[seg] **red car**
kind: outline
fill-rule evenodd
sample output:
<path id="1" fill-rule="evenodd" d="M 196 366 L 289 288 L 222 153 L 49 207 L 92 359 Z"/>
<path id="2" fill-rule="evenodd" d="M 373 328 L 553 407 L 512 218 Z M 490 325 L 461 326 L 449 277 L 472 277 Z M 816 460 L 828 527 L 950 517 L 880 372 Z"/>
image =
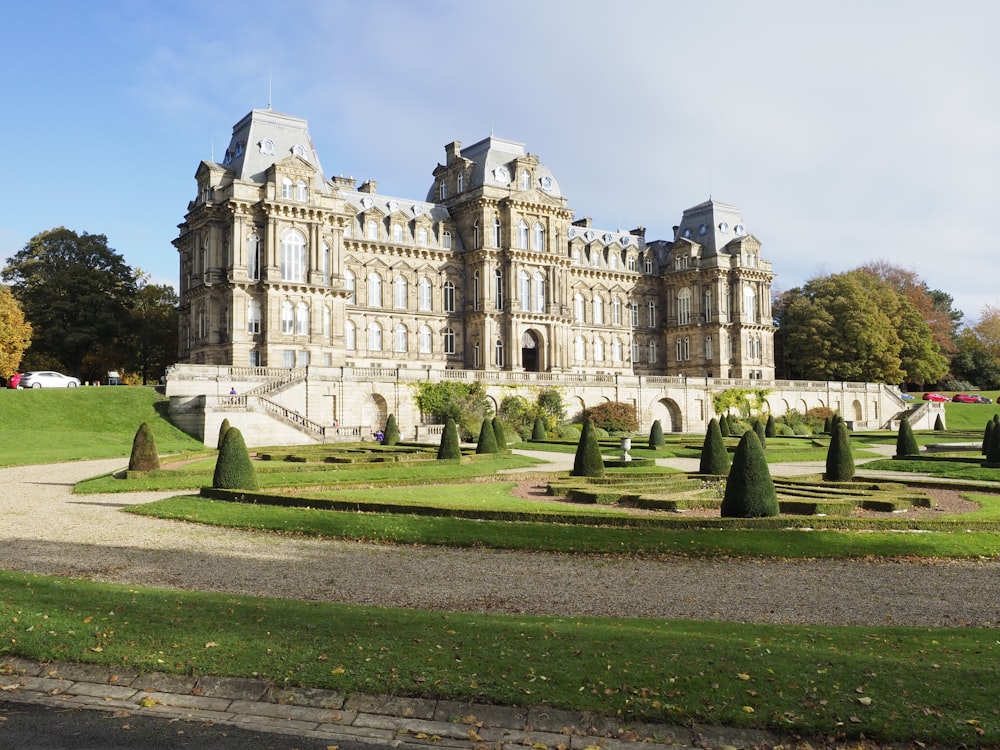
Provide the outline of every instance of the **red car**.
<path id="1" fill-rule="evenodd" d="M 980 397 L 972 395 L 966 394 L 956 394 L 952 399 L 953 402 L 966 403 L 981 403 Z"/>
<path id="2" fill-rule="evenodd" d="M 932 392 L 928 392 L 923 395 L 923 400 L 935 402 L 947 402 L 951 400 L 947 397 L 939 393 Z"/>
<path id="3" fill-rule="evenodd" d="M 21 378 L 22 377 L 21 373 L 13 373 L 8 379 L 8 388 L 13 389 L 17 389 L 19 386 Z"/>

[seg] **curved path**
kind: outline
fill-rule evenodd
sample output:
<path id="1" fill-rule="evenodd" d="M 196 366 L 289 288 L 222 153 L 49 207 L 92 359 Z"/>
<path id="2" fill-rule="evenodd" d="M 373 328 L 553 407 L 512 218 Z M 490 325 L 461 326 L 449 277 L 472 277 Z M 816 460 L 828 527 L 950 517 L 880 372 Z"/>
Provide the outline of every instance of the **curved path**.
<path id="1" fill-rule="evenodd" d="M 172 492 L 90 495 L 72 495 L 72 484 L 87 477 L 124 467 L 122 459 L 0 469 L 0 545 L 5 569 L 128 584 L 349 603 L 469 611 L 851 625 L 1000 626 L 1000 560 L 962 561 L 811 561 L 651 559 L 391 546 L 294 538 L 221 529 L 142 517 L 120 512 L 120 508 L 178 494 Z"/>

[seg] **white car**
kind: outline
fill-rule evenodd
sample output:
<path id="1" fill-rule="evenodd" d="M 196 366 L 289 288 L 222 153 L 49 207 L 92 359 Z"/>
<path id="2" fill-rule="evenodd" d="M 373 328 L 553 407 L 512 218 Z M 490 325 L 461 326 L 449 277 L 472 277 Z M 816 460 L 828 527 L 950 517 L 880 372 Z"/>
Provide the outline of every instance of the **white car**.
<path id="1" fill-rule="evenodd" d="M 23 375 L 19 384 L 21 388 L 58 388 L 62 387 L 69 388 L 73 388 L 80 385 L 80 380 L 74 377 L 69 376 L 53 371 L 36 371 L 32 372 L 28 372 Z"/>

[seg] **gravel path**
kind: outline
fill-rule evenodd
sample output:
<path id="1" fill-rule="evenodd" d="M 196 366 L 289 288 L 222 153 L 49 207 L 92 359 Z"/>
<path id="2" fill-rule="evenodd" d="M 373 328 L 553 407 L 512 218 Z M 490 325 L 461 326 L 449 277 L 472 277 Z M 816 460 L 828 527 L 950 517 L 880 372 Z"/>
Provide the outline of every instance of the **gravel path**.
<path id="1" fill-rule="evenodd" d="M 461 611 L 695 619 L 779 623 L 865 625 L 1000 626 L 1000 560 L 960 561 L 832 561 L 646 560 L 612 557 L 388 546 L 291 538 L 214 528 L 146 518 L 120 512 L 120 508 L 178 494 L 174 492 L 92 495 L 72 495 L 72 484 L 84 478 L 124 467 L 120 459 L 0 469 L 0 541 L 5 569 L 77 577 L 99 581 L 286 598 Z"/>

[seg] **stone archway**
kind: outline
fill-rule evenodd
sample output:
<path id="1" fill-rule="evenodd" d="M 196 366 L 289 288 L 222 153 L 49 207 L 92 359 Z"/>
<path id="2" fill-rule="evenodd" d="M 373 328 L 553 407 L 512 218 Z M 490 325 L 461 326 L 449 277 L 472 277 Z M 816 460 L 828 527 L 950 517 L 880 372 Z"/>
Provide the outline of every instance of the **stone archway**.
<path id="1" fill-rule="evenodd" d="M 387 403 L 384 397 L 377 393 L 372 393 L 362 406 L 361 425 L 363 429 L 370 429 L 373 434 L 378 430 L 383 429 L 388 416 L 388 410 Z"/>
<path id="2" fill-rule="evenodd" d="M 651 414 L 652 420 L 659 420 L 664 432 L 683 432 L 683 416 L 680 407 L 674 400 L 667 398 L 663 398 L 651 404 Z"/>
<path id="3" fill-rule="evenodd" d="M 854 422 L 862 422 L 864 419 L 863 411 L 863 407 L 862 403 L 858 400 L 853 400 L 852 406 L 854 417 Z"/>
<path id="4" fill-rule="evenodd" d="M 525 331 L 521 338 L 521 363 L 525 372 L 539 372 L 543 369 L 541 359 L 542 351 L 540 338 L 536 332 L 530 329 Z"/>

